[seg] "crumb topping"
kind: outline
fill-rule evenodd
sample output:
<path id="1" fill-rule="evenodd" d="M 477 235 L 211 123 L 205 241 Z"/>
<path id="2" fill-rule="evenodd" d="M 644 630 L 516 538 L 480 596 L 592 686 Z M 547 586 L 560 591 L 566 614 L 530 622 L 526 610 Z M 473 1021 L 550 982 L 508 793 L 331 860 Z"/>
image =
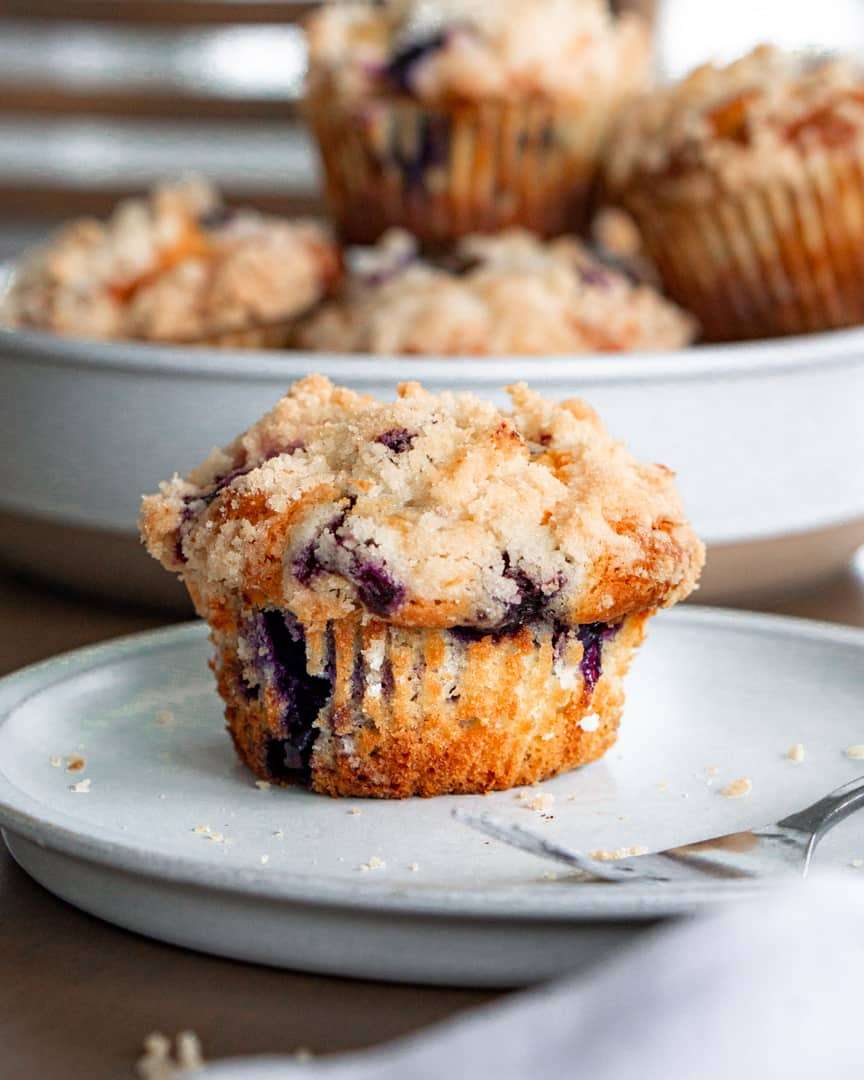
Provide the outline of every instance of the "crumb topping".
<path id="1" fill-rule="evenodd" d="M 269 414 L 185 479 L 175 477 L 142 503 L 141 528 L 148 550 L 170 570 L 180 572 L 204 609 L 241 590 L 252 604 L 289 610 L 308 628 L 361 611 L 400 626 L 501 628 L 534 617 L 571 625 L 614 621 L 625 615 L 675 603 L 694 589 L 704 558 L 703 548 L 686 521 L 668 468 L 640 464 L 609 435 L 584 401 L 548 402 L 521 384 L 510 388 L 511 413 L 468 394 L 432 394 L 413 383 L 401 385 L 397 402 L 383 403 L 337 387 L 319 375 L 300 380 Z"/>
<path id="2" fill-rule="evenodd" d="M 793 181 L 801 175 L 801 157 L 823 150 L 861 145 L 864 134 L 864 77 L 849 61 L 838 59 L 816 62 L 763 45 L 727 67 L 706 63 L 676 85 L 654 91 L 624 111 L 608 154 L 607 173 L 612 189 L 622 188 L 638 177 L 659 178 L 706 195 L 713 189 L 699 181 L 707 174 L 730 186 L 739 186 L 769 174 Z"/>
<path id="3" fill-rule="evenodd" d="M 0 315 L 7 324 L 81 338 L 190 343 L 211 341 L 293 319 L 321 299 L 339 274 L 339 257 L 326 231 L 315 223 L 267 217 L 250 210 L 225 210 L 216 190 L 197 178 L 157 187 L 145 198 L 122 201 L 106 223 L 88 219 L 71 223 L 41 247 L 24 254 L 16 268 L 12 286 Z"/>
<path id="4" fill-rule="evenodd" d="M 804 761 L 806 756 L 805 746 L 801 743 L 796 743 L 791 745 L 786 754 L 787 759 L 795 763 L 800 763 Z"/>
<path id="5" fill-rule="evenodd" d="M 350 274 L 341 295 L 318 311 L 298 332 L 298 344 L 313 350 L 383 354 L 466 355 L 537 355 L 677 349 L 688 345 L 697 334 L 693 319 L 652 287 L 634 279 L 627 267 L 617 259 L 605 260 L 571 236 L 545 243 L 524 230 L 512 229 L 495 236 L 464 237 L 451 258 L 435 263 L 420 259 L 415 242 L 406 232 L 390 231 L 375 248 L 357 251 L 349 256 Z"/>
<path id="6" fill-rule="evenodd" d="M 616 19 L 602 0 L 496 0 L 492 3 L 475 0 L 386 0 L 382 3 L 327 4 L 308 23 L 310 63 L 309 93 L 351 100 L 382 96 L 408 97 L 431 103 L 459 101 L 508 101 L 537 96 L 558 101 L 619 100 L 641 90 L 650 82 L 650 47 L 645 23 L 630 14 Z"/>

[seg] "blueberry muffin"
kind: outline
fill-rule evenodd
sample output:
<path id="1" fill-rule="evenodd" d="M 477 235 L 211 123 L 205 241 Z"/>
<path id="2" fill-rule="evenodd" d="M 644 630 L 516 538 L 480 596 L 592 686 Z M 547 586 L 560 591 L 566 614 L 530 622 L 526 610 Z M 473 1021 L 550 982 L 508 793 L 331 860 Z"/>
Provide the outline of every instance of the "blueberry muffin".
<path id="1" fill-rule="evenodd" d="M 208 183 L 191 179 L 157 188 L 147 198 L 122 201 L 108 221 L 82 220 L 69 225 L 43 247 L 22 256 L 2 310 L 3 321 L 14 327 L 44 330 L 71 337 L 261 347 L 283 344 L 291 321 L 321 299 L 339 276 L 340 255 L 325 231 L 315 224 L 266 217 L 249 210 L 228 211 Z"/>
<path id="2" fill-rule="evenodd" d="M 677 85 L 654 92 L 625 110 L 608 151 L 605 186 L 609 196 L 633 215 L 670 296 L 697 315 L 707 340 L 749 339 L 824 330 L 864 323 L 864 74 L 842 59 L 817 62 L 763 46 L 728 67 L 703 66 Z"/>
<path id="3" fill-rule="evenodd" d="M 476 236 L 463 239 L 449 256 L 436 259 L 420 258 L 416 241 L 405 232 L 391 231 L 374 248 L 353 250 L 347 257 L 348 270 L 342 291 L 299 326 L 295 344 L 310 350 L 383 354 L 467 355 L 537 355 L 680 349 L 692 341 L 697 326 L 692 318 L 634 275 L 638 259 L 604 252 L 602 257 L 572 237 L 544 243 L 528 232 L 513 229 L 494 237 Z"/>
<path id="4" fill-rule="evenodd" d="M 308 114 L 320 147 L 332 213 L 347 242 L 372 243 L 389 227 L 403 227 L 421 238 L 425 246 L 444 246 L 463 235 L 521 225 L 547 235 L 559 235 L 583 224 L 602 146 L 618 107 L 650 83 L 649 31 L 637 15 L 613 16 L 604 0 L 390 0 L 380 3 L 327 4 L 309 22 Z"/>
<path id="5" fill-rule="evenodd" d="M 598 758 L 614 743 L 624 700 L 623 679 L 651 614 L 684 598 L 696 587 L 704 549 L 686 522 L 668 469 L 638 464 L 580 400 L 553 405 L 521 385 L 510 389 L 511 413 L 467 395 L 431 395 L 416 384 L 402 385 L 395 403 L 380 403 L 311 375 L 293 386 L 272 412 L 185 479 L 176 477 L 143 501 L 141 531 L 148 549 L 169 571 L 180 574 L 213 635 L 216 675 L 236 751 L 257 777 L 279 783 L 300 783 L 330 795 L 393 797 L 487 791 L 541 780 Z"/>

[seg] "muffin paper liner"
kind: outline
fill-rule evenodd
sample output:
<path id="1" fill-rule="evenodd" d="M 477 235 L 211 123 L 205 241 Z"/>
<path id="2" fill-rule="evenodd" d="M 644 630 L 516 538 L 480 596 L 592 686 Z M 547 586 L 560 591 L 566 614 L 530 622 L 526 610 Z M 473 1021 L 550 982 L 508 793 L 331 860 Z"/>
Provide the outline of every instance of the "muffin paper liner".
<path id="1" fill-rule="evenodd" d="M 698 317 L 707 341 L 743 340 L 814 332 L 864 323 L 864 154 L 847 150 L 821 148 L 802 155 L 800 174 L 793 178 L 767 178 L 764 184 L 749 183 L 733 190 L 716 183 L 711 193 L 698 199 L 674 196 L 660 181 L 623 193 L 619 200 L 634 215 L 643 234 L 646 252 L 656 262 L 669 296 Z"/>
<path id="2" fill-rule="evenodd" d="M 377 100 L 352 106 L 313 98 L 307 110 L 319 143 L 330 210 L 344 239 L 352 243 L 372 243 L 389 227 L 405 227 L 428 245 L 442 245 L 472 232 L 488 232 L 521 225 L 545 236 L 558 235 L 582 226 L 589 212 L 597 164 L 613 109 L 608 100 L 566 105 L 537 101 L 525 104 L 481 103 L 432 108 L 409 100 Z"/>
<path id="3" fill-rule="evenodd" d="M 287 616 L 288 631 L 262 633 L 261 613 L 247 613 L 213 631 L 217 654 L 214 666 L 231 734 L 240 757 L 257 776 L 272 782 L 303 783 L 330 795 L 385 797 L 479 792 L 530 783 L 600 758 L 615 741 L 624 699 L 622 679 L 643 636 L 647 613 L 631 616 L 610 631 L 599 625 L 579 629 L 562 638 L 547 625 L 497 637 L 472 631 L 404 629 L 357 615 L 307 631 Z M 286 649 L 301 670 L 286 665 Z M 270 626 L 279 613 L 268 612 Z"/>

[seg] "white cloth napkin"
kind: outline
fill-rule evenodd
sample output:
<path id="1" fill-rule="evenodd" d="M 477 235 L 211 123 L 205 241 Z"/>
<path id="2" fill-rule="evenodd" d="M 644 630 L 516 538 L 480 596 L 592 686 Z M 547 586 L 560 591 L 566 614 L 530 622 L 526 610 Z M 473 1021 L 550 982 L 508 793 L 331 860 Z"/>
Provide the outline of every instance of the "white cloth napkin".
<path id="1" fill-rule="evenodd" d="M 791 886 L 753 902 L 651 930 L 605 963 L 579 977 L 507 999 L 383 1048 L 302 1065 L 283 1059 L 251 1059 L 210 1066 L 200 1076 L 209 1080 L 504 1080 L 766 1080 L 864 1080 L 864 880 L 849 876 Z"/>

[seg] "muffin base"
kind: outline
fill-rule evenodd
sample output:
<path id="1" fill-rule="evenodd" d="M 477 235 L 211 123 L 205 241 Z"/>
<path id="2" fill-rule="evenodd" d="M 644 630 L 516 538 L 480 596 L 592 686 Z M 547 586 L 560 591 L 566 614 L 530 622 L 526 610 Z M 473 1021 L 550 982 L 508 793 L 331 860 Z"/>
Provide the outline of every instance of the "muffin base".
<path id="1" fill-rule="evenodd" d="M 407 630 L 355 616 L 314 631 L 293 630 L 304 647 L 310 690 L 295 690 L 314 706 L 316 693 L 328 698 L 313 719 L 306 708 L 305 730 L 286 738 L 285 700 L 270 672 L 270 646 L 260 647 L 246 616 L 224 623 L 212 634 L 218 650 L 213 664 L 226 709 L 227 726 L 239 756 L 257 777 L 275 783 L 301 783 L 328 795 L 389 798 L 483 792 L 533 783 L 598 759 L 615 743 L 624 701 L 623 680 L 650 613 L 628 616 L 619 627 L 607 631 L 595 628 L 581 642 L 576 632 L 565 639 L 549 625 L 529 626 L 505 635 L 480 637 L 476 631 Z"/>
<path id="2" fill-rule="evenodd" d="M 589 216 L 597 161 L 613 109 L 611 102 L 597 101 L 565 106 L 539 101 L 518 105 L 490 103 L 429 107 L 406 100 L 377 99 L 354 107 L 314 99 L 307 110 L 319 143 L 331 213 L 345 242 L 364 244 L 375 242 L 389 227 L 401 227 L 413 233 L 426 247 L 437 248 L 471 233 L 496 232 L 511 226 L 521 226 L 548 237 L 579 229 Z"/>
<path id="3" fill-rule="evenodd" d="M 657 179 L 621 194 L 618 200 L 637 220 L 648 256 L 656 263 L 668 295 L 700 320 L 705 341 L 745 340 L 807 333 L 858 325 L 864 322 L 864 156 L 849 149 L 818 148 L 801 154 L 799 176 L 731 187 L 706 177 L 698 195 Z"/>

